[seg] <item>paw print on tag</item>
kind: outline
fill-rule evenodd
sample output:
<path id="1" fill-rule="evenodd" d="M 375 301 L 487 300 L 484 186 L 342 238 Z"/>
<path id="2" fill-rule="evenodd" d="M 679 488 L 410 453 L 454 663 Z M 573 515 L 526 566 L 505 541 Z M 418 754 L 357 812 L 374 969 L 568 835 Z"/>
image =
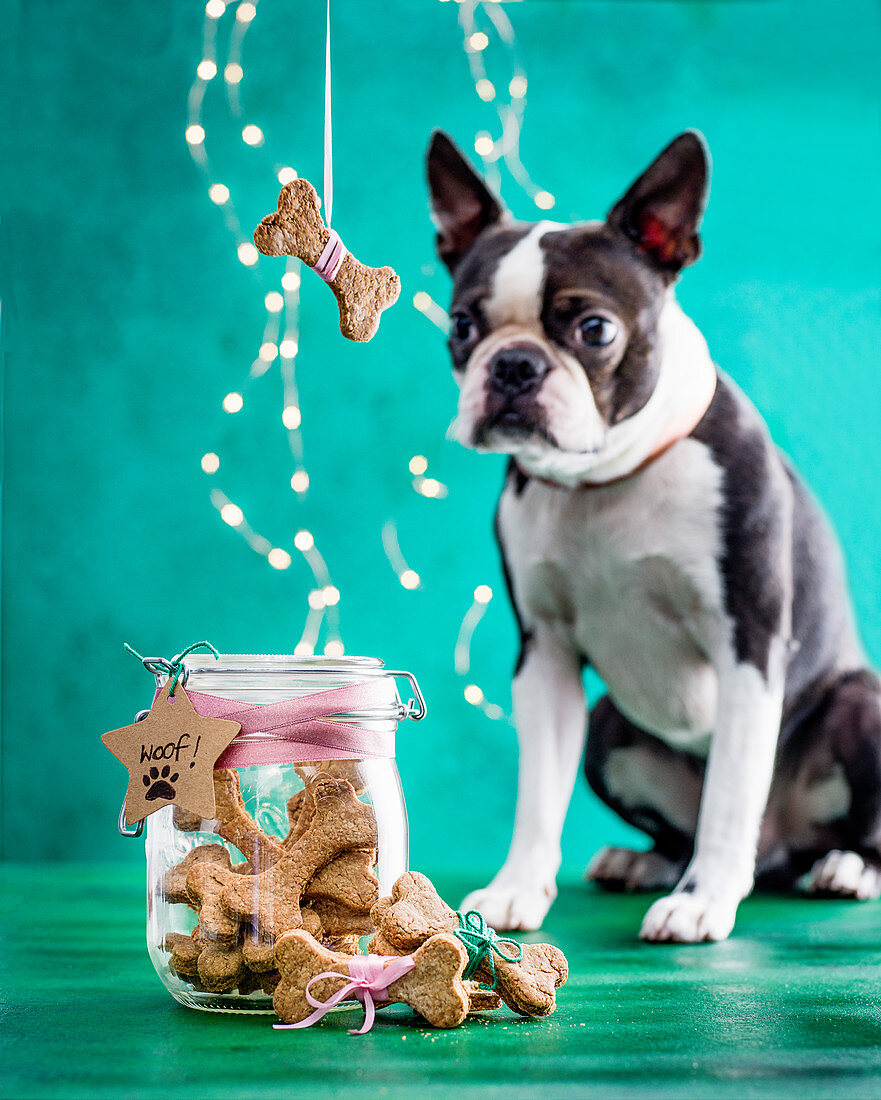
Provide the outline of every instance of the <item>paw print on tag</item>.
<path id="1" fill-rule="evenodd" d="M 179 776 L 177 772 L 172 775 L 170 765 L 165 765 L 160 772 L 158 768 L 152 766 L 142 778 L 142 782 L 148 789 L 145 795 L 146 800 L 151 801 L 158 799 L 169 800 L 175 798 L 175 790 L 172 784 L 178 780 Z"/>

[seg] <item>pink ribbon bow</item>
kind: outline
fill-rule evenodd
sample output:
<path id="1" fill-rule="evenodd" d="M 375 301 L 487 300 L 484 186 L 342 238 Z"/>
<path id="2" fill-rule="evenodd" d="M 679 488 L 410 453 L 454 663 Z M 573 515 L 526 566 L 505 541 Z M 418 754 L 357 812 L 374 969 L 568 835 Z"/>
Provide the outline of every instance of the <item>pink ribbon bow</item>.
<path id="1" fill-rule="evenodd" d="M 375 1018 L 375 1001 L 382 1002 L 388 1000 L 388 987 L 415 967 L 415 961 L 412 956 L 392 957 L 370 954 L 365 956 L 355 955 L 350 961 L 348 974 L 331 971 L 324 972 L 312 978 L 306 985 L 305 994 L 307 1000 L 316 1010 L 298 1023 L 273 1025 L 278 1029 L 295 1029 L 308 1027 L 322 1018 L 334 1007 L 342 1001 L 352 996 L 363 1002 L 365 1009 L 364 1023 L 360 1029 L 350 1029 L 350 1034 L 365 1034 L 372 1028 Z M 349 979 L 340 989 L 323 1002 L 316 1000 L 310 993 L 311 986 L 316 982 L 329 977 Z"/>
<path id="2" fill-rule="evenodd" d="M 215 768 L 226 768 L 288 763 L 305 760 L 361 759 L 375 757 L 394 757 L 394 733 L 341 721 L 337 716 L 354 711 L 391 706 L 397 698 L 394 686 L 386 677 L 335 688 L 275 703 L 257 705 L 189 690 L 186 693 L 196 712 L 205 717 L 238 721 L 243 729 L 216 761 Z"/>

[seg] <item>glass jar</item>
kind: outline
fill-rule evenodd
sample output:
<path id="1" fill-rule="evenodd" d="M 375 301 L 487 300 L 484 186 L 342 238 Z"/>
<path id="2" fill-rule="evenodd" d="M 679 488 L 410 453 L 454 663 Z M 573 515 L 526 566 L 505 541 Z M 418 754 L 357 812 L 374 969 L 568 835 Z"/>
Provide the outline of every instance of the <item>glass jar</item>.
<path id="1" fill-rule="evenodd" d="M 334 732 L 327 745 L 305 744 L 260 729 L 240 734 L 217 762 L 222 765 L 233 747 L 247 760 L 255 750 L 262 762 L 214 770 L 217 819 L 206 821 L 170 805 L 146 817 L 148 949 L 156 971 L 174 998 L 184 1005 L 204 1010 L 270 1012 L 276 975 L 271 943 L 288 927 L 303 927 L 334 949 L 354 951 L 371 932 L 368 907 L 408 868 L 407 816 L 394 755 L 371 755 L 370 738 L 389 747 L 400 719 L 423 717 L 426 708 L 411 674 L 387 671 L 379 659 L 360 657 L 329 658 L 274 655 L 221 655 L 217 661 L 194 653 L 185 659 L 184 687 L 199 711 L 198 694 L 260 706 L 366 684 L 371 703 L 339 712 L 325 710 L 324 717 Z M 397 692 L 396 677 L 408 677 L 416 698 L 404 704 Z M 314 869 L 315 874 L 299 887 L 295 884 Z M 167 676 L 157 675 L 157 690 Z"/>

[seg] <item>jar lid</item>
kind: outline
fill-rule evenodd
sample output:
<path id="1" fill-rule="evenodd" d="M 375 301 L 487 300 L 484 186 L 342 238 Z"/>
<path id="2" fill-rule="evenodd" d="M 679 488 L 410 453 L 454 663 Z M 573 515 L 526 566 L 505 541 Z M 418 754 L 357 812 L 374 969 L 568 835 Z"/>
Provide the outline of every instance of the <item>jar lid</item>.
<path id="1" fill-rule="evenodd" d="M 185 657 L 183 663 L 190 673 L 228 673 L 245 672 L 250 673 L 307 672 L 312 673 L 357 672 L 385 674 L 383 661 L 375 657 L 351 655 L 340 656 L 285 654 L 221 653 L 217 659 L 203 653 L 192 653 Z"/>

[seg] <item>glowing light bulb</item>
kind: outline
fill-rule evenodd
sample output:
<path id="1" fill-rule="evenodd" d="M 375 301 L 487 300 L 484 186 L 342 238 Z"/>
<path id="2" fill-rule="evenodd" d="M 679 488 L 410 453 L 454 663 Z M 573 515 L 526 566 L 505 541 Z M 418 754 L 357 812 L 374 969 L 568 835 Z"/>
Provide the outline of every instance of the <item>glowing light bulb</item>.
<path id="1" fill-rule="evenodd" d="M 262 145 L 264 141 L 264 135 L 261 129 L 254 124 L 247 124 L 242 131 L 242 138 L 245 143 L 254 147 Z"/>
<path id="2" fill-rule="evenodd" d="M 283 186 L 299 177 L 297 173 L 292 167 L 285 166 L 278 171 L 277 176 L 279 183 Z"/>
<path id="3" fill-rule="evenodd" d="M 295 655 L 311 655 L 315 652 L 313 648 L 308 642 L 298 642 L 295 647 L 294 652 Z"/>
<path id="4" fill-rule="evenodd" d="M 208 0 L 205 10 L 208 17 L 215 19 L 219 19 L 224 13 L 226 9 L 226 3 L 222 0 Z"/>
<path id="5" fill-rule="evenodd" d="M 327 606 L 334 606 L 338 604 L 340 599 L 340 592 L 334 585 L 327 585 L 322 590 L 326 607 Z"/>
<path id="6" fill-rule="evenodd" d="M 291 564 L 291 557 L 288 552 L 280 548 L 272 548 L 267 555 L 267 560 L 272 567 L 278 570 L 287 569 Z"/>
<path id="7" fill-rule="evenodd" d="M 308 595 L 308 601 L 309 607 L 313 610 L 322 610 L 325 606 L 325 602 L 322 590 L 311 590 Z"/>
<path id="8" fill-rule="evenodd" d="M 239 527 L 244 521 L 244 516 L 242 510 L 236 505 L 232 503 L 227 503 L 221 508 L 220 513 L 221 518 L 224 522 L 233 527 Z"/>
<path id="9" fill-rule="evenodd" d="M 205 138 L 205 130 L 201 125 L 195 124 L 188 126 L 185 132 L 185 137 L 187 142 L 192 145 L 199 145 L 203 143 Z"/>
<path id="10" fill-rule="evenodd" d="M 207 81 L 213 79 L 217 72 L 217 67 L 214 61 L 208 59 L 204 59 L 199 64 L 197 68 L 197 76 L 201 79 Z"/>
<path id="11" fill-rule="evenodd" d="M 472 50 L 480 52 L 485 49 L 489 43 L 489 38 L 483 31 L 477 31 L 469 36 L 468 43 Z"/>
<path id="12" fill-rule="evenodd" d="M 416 476 L 420 476 L 425 473 L 428 463 L 424 455 L 414 455 L 410 460 L 409 465 L 409 469 L 412 474 Z"/>
<path id="13" fill-rule="evenodd" d="M 489 133 L 482 131 L 476 135 L 474 146 L 475 151 L 482 157 L 490 155 L 493 151 L 494 147 L 494 143 L 493 139 Z"/>
<path id="14" fill-rule="evenodd" d="M 487 604 L 491 601 L 493 593 L 491 587 L 482 583 L 476 587 L 474 591 L 474 600 L 479 603 L 483 604 Z"/>
<path id="15" fill-rule="evenodd" d="M 227 394 L 222 401 L 222 406 L 225 412 L 232 414 L 239 412 L 243 406 L 243 396 L 239 393 L 234 391 Z"/>
<path id="16" fill-rule="evenodd" d="M 291 488 L 298 493 L 302 493 L 306 492 L 309 486 L 309 477 L 306 471 L 302 470 L 298 470 L 291 476 Z"/>
<path id="17" fill-rule="evenodd" d="M 267 293 L 264 300 L 267 311 L 274 313 L 278 312 L 283 308 L 284 302 L 283 295 L 275 290 Z"/>
<path id="18" fill-rule="evenodd" d="M 314 547 L 314 538 L 310 532 L 304 529 L 296 533 L 294 540 L 294 544 L 297 549 L 302 552 L 306 552 Z"/>
<path id="19" fill-rule="evenodd" d="M 555 199 L 552 194 L 544 190 L 538 191 L 534 197 L 534 203 L 538 208 L 546 210 L 553 208 L 555 204 Z"/>
<path id="20" fill-rule="evenodd" d="M 239 4 L 236 10 L 236 18 L 239 22 L 246 23 L 250 22 L 256 16 L 256 6 L 252 3 L 248 2 L 244 2 Z"/>
<path id="21" fill-rule="evenodd" d="M 282 277 L 281 282 L 283 289 L 290 291 L 294 291 L 298 289 L 300 285 L 300 277 L 297 271 L 286 272 Z"/>
<path id="22" fill-rule="evenodd" d="M 478 685 L 474 684 L 468 684 L 464 690 L 464 696 L 467 702 L 476 706 L 483 702 L 484 698 L 484 693 Z"/>
<path id="23" fill-rule="evenodd" d="M 223 205 L 229 200 L 230 194 L 228 187 L 219 183 L 215 183 L 210 186 L 209 191 L 209 197 L 211 201 L 218 205 Z"/>
<path id="24" fill-rule="evenodd" d="M 295 406 L 288 406 L 284 408 L 282 415 L 282 420 L 284 427 L 290 430 L 295 430 L 300 427 L 301 421 L 301 413 L 299 408 Z"/>
<path id="25" fill-rule="evenodd" d="M 420 491 L 425 497 L 434 498 L 439 495 L 441 487 L 440 482 L 433 478 L 426 478 L 421 482 Z"/>
<path id="26" fill-rule="evenodd" d="M 243 265 L 248 266 L 254 266 L 257 262 L 259 255 L 258 251 L 254 245 L 248 242 L 242 242 L 237 249 L 238 258 Z"/>
<path id="27" fill-rule="evenodd" d="M 296 356 L 298 349 L 298 345 L 297 341 L 289 338 L 282 340 L 280 347 L 281 355 L 287 359 L 292 359 Z"/>
<path id="28" fill-rule="evenodd" d="M 229 84 L 237 84 L 243 79 L 243 69 L 238 63 L 228 63 L 224 69 L 224 79 Z"/>
<path id="29" fill-rule="evenodd" d="M 412 590 L 416 589 L 420 583 L 420 578 L 417 572 L 409 568 L 402 571 L 399 577 L 399 581 L 405 589 Z"/>
<path id="30" fill-rule="evenodd" d="M 527 85 L 527 81 L 525 76 L 519 75 L 515 75 L 511 80 L 509 84 L 509 93 L 514 98 L 521 98 L 526 95 Z"/>
<path id="31" fill-rule="evenodd" d="M 424 313 L 431 307 L 431 297 L 426 291 L 417 291 L 413 297 L 413 304 L 416 309 Z"/>
<path id="32" fill-rule="evenodd" d="M 326 644 L 324 650 L 324 655 L 334 657 L 342 656 L 344 653 L 344 647 L 342 642 L 338 640 L 329 640 Z"/>
<path id="33" fill-rule="evenodd" d="M 277 357 L 279 350 L 276 344 L 272 342 L 266 342 L 261 345 L 258 354 L 259 358 L 265 362 L 270 363 Z"/>
<path id="34" fill-rule="evenodd" d="M 219 457 L 216 453 L 208 452 L 201 457 L 201 469 L 207 474 L 215 474 L 219 468 L 220 462 Z"/>
<path id="35" fill-rule="evenodd" d="M 494 86 L 490 80 L 486 78 L 481 78 L 476 83 L 476 90 L 480 99 L 485 102 L 489 102 L 495 98 L 495 90 Z"/>

